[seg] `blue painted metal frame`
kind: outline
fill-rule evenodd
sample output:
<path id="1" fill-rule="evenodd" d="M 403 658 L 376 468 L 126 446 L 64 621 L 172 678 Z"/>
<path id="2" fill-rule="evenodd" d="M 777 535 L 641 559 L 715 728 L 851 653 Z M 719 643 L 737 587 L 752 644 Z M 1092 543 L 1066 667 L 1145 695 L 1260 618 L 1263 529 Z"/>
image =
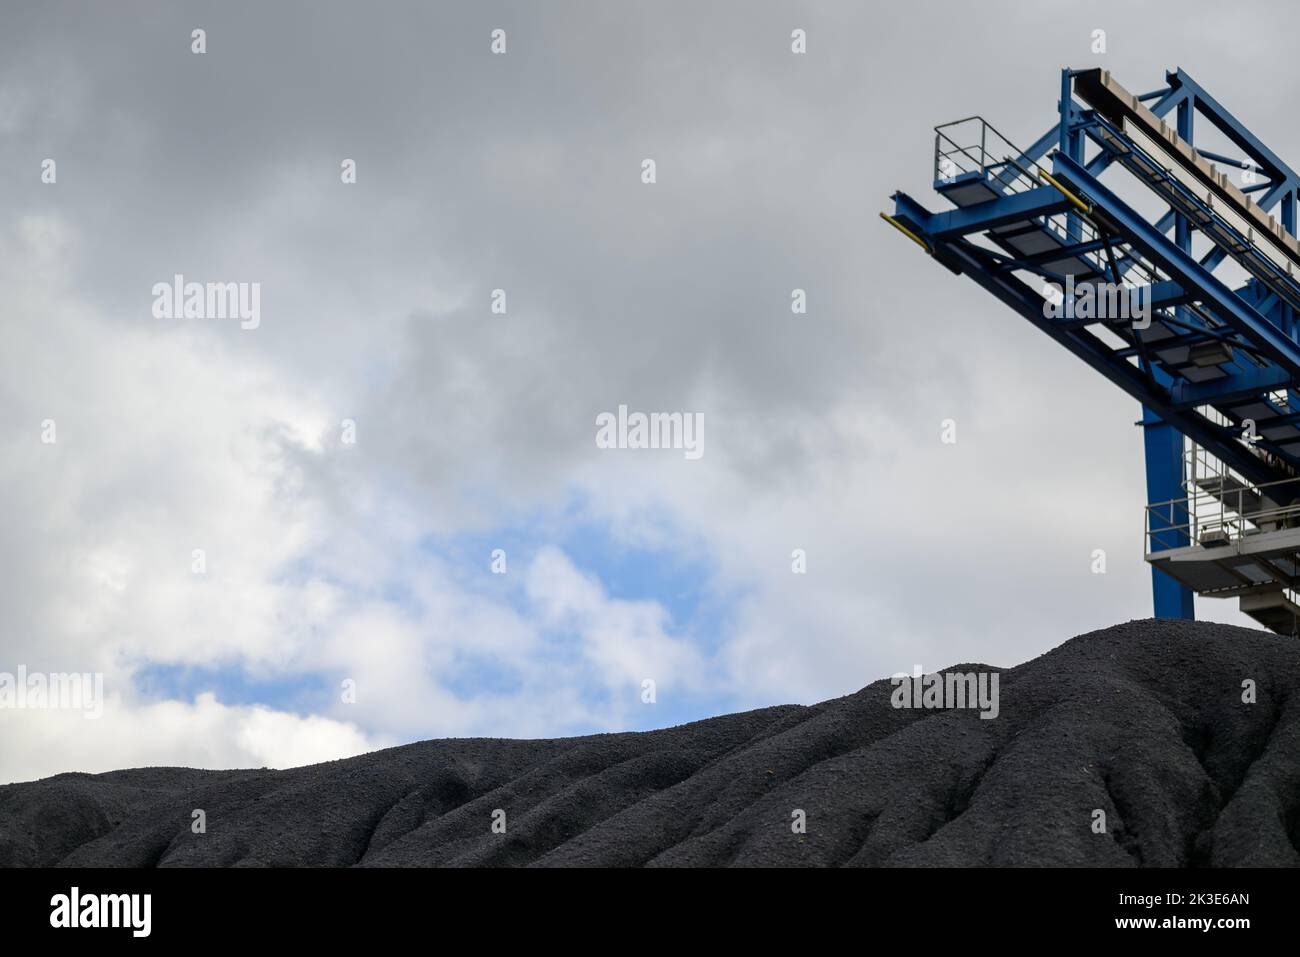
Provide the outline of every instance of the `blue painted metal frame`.
<path id="1" fill-rule="evenodd" d="M 1300 399 L 1300 348 L 1295 310 L 1259 280 L 1233 290 L 1213 273 L 1228 255 L 1217 245 L 1199 261 L 1191 252 L 1195 224 L 1173 209 L 1152 224 L 1098 179 L 1116 157 L 1099 135 L 1100 115 L 1073 100 L 1073 80 L 1085 70 L 1061 72 L 1059 122 L 1019 156 L 1017 164 L 1028 168 L 1051 153 L 1052 176 L 1087 202 L 1090 212 L 1117 232 L 1100 242 L 1084 242 L 1082 212 L 1062 190 L 1046 185 L 936 215 L 903 193 L 895 194 L 895 221 L 925 240 L 932 255 L 954 273 L 965 274 L 1141 402 L 1148 503 L 1152 504 L 1185 498 L 1183 436 L 1202 446 L 1253 482 L 1267 482 L 1300 474 L 1300 446 L 1263 442 L 1269 456 L 1261 456 L 1240 440 L 1236 406 L 1252 403 L 1278 414 L 1267 420 L 1274 428 L 1300 424 L 1300 414 L 1277 409 L 1267 395 L 1283 389 Z M 1059 278 L 1040 265 L 1069 255 L 1093 256 L 1100 272 L 1125 277 L 1140 257 L 1169 278 L 1147 288 L 1161 323 L 1187 345 L 1220 340 L 1237 351 L 1216 382 L 1191 382 L 1153 360 L 1154 344 L 1135 331 L 1129 348 L 1114 348 L 1087 329 L 1088 322 L 1054 320 L 1047 315 L 1041 295 L 1012 273 L 1020 268 L 1050 279 Z M 1139 97 L 1158 118 L 1174 113 L 1180 139 L 1193 146 L 1198 114 L 1246 154 L 1243 161 L 1208 153 L 1214 160 L 1248 164 L 1268 177 L 1257 205 L 1266 212 L 1277 206 L 1283 229 L 1295 236 L 1300 176 L 1183 70 L 1166 73 L 1167 87 Z M 1029 257 L 994 252 L 968 239 L 1001 226 L 1064 214 L 1066 248 Z M 1193 592 L 1153 567 L 1153 598 L 1156 617 L 1193 618 Z M 1199 410 L 1210 405 L 1234 424 L 1227 427 Z M 1186 533 L 1161 536 L 1164 548 L 1186 543 Z M 1085 143 L 1091 141 L 1103 147 L 1090 161 L 1085 161 Z"/>

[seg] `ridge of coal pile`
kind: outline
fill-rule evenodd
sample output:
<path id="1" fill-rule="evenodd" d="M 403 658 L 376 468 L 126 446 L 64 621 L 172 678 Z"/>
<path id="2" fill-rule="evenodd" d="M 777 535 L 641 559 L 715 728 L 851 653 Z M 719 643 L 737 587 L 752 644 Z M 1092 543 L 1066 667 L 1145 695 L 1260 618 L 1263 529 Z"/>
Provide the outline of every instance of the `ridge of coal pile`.
<path id="1" fill-rule="evenodd" d="M 1000 675 L 998 718 L 981 720 L 978 710 L 895 709 L 888 678 L 848 696 L 811 706 L 781 706 L 713 718 L 665 730 L 549 740 L 438 739 L 298 769 L 219 772 L 153 767 L 95 775 L 71 774 L 0 787 L 0 865 L 25 866 L 797 865 L 908 866 L 1047 865 L 1122 866 L 1300 866 L 1300 642 L 1258 631 L 1209 623 L 1144 620 L 1089 633 Z M 207 833 L 191 833 L 191 811 L 206 811 Z M 506 811 L 506 834 L 490 830 L 495 809 Z M 791 828 L 795 808 L 806 812 L 806 834 Z M 1256 703 L 1241 700 L 1246 680 L 1256 683 Z M 1105 811 L 1106 833 L 1094 833 L 1095 810 Z"/>

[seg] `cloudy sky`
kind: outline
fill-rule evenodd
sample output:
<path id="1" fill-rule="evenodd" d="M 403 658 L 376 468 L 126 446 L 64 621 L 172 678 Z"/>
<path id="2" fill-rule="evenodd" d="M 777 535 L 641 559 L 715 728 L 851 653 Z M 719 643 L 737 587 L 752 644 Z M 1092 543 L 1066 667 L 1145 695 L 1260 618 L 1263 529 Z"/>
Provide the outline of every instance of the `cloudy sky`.
<path id="1" fill-rule="evenodd" d="M 1181 3 L 1177 20 L 1160 4 L 967 4 L 475 2 L 449 3 L 40 4 L 0 13 L 0 671 L 102 672 L 104 717 L 33 708 L 0 712 L 0 782 L 136 765 L 291 766 L 440 735 L 547 736 L 658 727 L 738 709 L 839 696 L 896 671 L 976 660 L 1009 667 L 1084 631 L 1150 614 L 1149 576 L 1141 559 L 1143 486 L 1137 406 L 967 280 L 949 275 L 875 217 L 899 187 L 929 202 L 933 125 L 979 112 L 1022 144 L 1052 125 L 1062 66 L 1104 65 L 1135 92 L 1162 86 L 1165 68 L 1184 67 L 1286 156 L 1300 157 L 1286 62 L 1290 30 L 1257 28 L 1288 9 Z M 703 413 L 705 454 L 596 447 L 596 416 L 618 409 Z M 154 283 L 186 280 L 260 283 L 260 323 L 154 316 Z M 1200 602 L 1201 616 L 1240 622 L 1233 605 Z M 957 420 L 957 444 L 939 441 L 944 418 Z M 807 54 L 791 54 L 793 29 L 807 30 Z M 791 314 L 794 288 L 807 290 L 807 314 Z M 1107 550 L 1107 574 L 1090 572 L 1095 548 Z M 1107 53 L 1090 52 L 1094 29 L 1107 30 Z M 206 30 L 206 54 L 191 53 L 193 29 Z M 505 30 L 506 53 L 491 53 L 492 30 Z"/>

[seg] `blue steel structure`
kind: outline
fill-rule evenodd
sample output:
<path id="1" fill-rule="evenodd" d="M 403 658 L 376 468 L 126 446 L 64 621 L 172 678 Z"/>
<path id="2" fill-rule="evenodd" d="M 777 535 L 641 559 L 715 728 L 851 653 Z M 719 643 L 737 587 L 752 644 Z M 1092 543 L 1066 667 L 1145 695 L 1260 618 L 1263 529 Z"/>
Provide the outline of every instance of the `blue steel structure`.
<path id="1" fill-rule="evenodd" d="M 1183 70 L 1168 71 L 1164 87 L 1137 97 L 1122 89 L 1105 70 L 1062 70 L 1058 123 L 1024 151 L 1013 146 L 979 116 L 936 128 L 934 188 L 956 208 L 934 213 L 903 192 L 895 193 L 893 214 L 880 214 L 953 273 L 967 276 L 1141 403 L 1148 504 L 1148 560 L 1152 562 L 1154 611 L 1158 618 L 1193 618 L 1193 594 L 1247 595 L 1295 589 L 1300 553 L 1289 545 L 1250 565 L 1241 564 L 1242 543 L 1300 526 L 1300 323 L 1300 243 L 1295 242 L 1299 175 Z M 1220 505 L 1244 514 L 1246 495 L 1272 520 L 1237 522 L 1242 534 L 1230 556 L 1218 532 L 1185 518 L 1206 484 L 1188 471 L 1188 447 L 1211 455 L 1224 470 L 1211 490 Z M 1151 307 L 1143 319 L 1058 308 L 1088 285 L 1126 290 L 1132 305 Z M 1243 154 L 1237 158 L 1195 149 L 1196 135 L 1207 124 Z M 1255 615 L 1274 630 L 1294 632 L 1294 605 L 1288 615 Z M 1244 181 L 1239 188 L 1216 162 Z M 1163 552 L 1181 562 L 1161 562 Z"/>

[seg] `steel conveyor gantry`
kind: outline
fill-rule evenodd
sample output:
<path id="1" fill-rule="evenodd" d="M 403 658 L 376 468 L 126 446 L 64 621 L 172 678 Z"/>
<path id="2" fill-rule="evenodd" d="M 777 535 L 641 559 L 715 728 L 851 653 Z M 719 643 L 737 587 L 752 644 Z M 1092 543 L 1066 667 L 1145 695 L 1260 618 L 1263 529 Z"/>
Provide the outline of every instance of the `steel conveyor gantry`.
<path id="1" fill-rule="evenodd" d="M 1193 595 L 1238 598 L 1242 610 L 1273 630 L 1294 634 L 1300 614 L 1300 384 L 1300 244 L 1296 238 L 1298 175 L 1183 70 L 1169 72 L 1164 87 L 1142 95 L 1129 94 L 1105 70 L 1062 70 L 1057 124 L 1026 149 L 1017 148 L 978 115 L 935 128 L 934 189 L 952 208 L 935 213 L 900 191 L 886 220 L 953 273 L 969 277 L 1138 401 L 1142 407 L 1147 488 L 1146 557 L 1151 564 L 1156 617 L 1193 618 Z M 1240 157 L 1196 149 L 1196 131 L 1208 124 Z"/>

